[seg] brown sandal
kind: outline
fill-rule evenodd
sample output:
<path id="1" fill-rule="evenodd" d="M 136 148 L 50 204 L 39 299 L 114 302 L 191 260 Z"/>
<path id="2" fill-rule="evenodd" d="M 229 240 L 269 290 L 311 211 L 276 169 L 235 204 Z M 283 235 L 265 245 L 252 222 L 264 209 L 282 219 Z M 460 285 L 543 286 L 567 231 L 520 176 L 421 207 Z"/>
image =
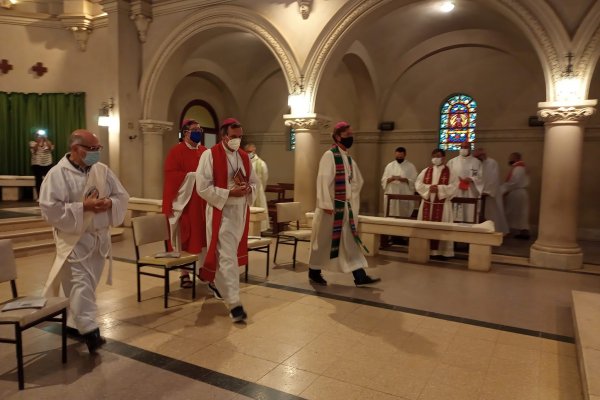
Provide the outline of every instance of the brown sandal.
<path id="1" fill-rule="evenodd" d="M 191 288 L 193 287 L 193 283 L 189 275 L 185 274 L 187 275 L 181 275 L 180 278 L 180 287 L 183 288 Z"/>

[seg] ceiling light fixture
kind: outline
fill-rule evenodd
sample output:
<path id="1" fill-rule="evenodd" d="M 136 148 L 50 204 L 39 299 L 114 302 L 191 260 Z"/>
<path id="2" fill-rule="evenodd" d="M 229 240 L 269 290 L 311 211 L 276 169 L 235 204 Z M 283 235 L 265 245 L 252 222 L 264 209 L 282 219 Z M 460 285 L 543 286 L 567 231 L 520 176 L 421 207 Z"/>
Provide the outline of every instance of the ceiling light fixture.
<path id="1" fill-rule="evenodd" d="M 451 1 L 445 1 L 440 4 L 440 11 L 447 13 L 452 11 L 455 7 L 454 3 Z"/>
<path id="2" fill-rule="evenodd" d="M 7 9 L 11 9 L 17 2 L 17 0 L 1 0 L 0 3 L 0 7 Z"/>

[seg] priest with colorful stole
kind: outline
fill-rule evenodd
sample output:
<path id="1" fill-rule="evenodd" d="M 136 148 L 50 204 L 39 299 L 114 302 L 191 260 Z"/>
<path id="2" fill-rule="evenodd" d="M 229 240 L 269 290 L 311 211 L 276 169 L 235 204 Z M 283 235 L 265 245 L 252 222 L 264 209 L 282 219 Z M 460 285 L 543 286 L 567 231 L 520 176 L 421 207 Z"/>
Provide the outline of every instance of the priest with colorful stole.
<path id="1" fill-rule="evenodd" d="M 445 151 L 441 149 L 434 149 L 432 153 L 431 165 L 422 171 L 418 176 L 415 183 L 416 190 L 423 199 L 420 206 L 418 216 L 418 220 L 439 222 L 453 222 L 454 218 L 452 203 L 452 199 L 458 191 L 459 179 L 445 163 Z M 445 259 L 454 256 L 453 241 L 442 241 L 430 240 L 431 250 L 429 254 L 435 258 Z"/>
<path id="2" fill-rule="evenodd" d="M 360 204 L 360 193 L 363 183 L 363 179 L 357 164 L 347 153 L 353 142 L 353 133 L 349 124 L 345 122 L 340 122 L 335 125 L 332 137 L 334 141 L 333 147 L 322 155 L 319 166 L 317 180 L 317 197 L 316 208 L 314 216 L 309 263 L 309 281 L 314 284 L 321 285 L 328 285 L 321 273 L 322 268 L 335 272 L 353 272 L 355 286 L 359 287 L 378 282 L 381 279 L 368 276 L 365 271 L 368 265 L 363 252 L 363 246 L 358 234 L 356 227 Z"/>
<path id="3" fill-rule="evenodd" d="M 448 161 L 447 165 L 451 171 L 459 180 L 458 191 L 455 197 L 476 198 L 480 198 L 483 190 L 483 173 L 481 161 L 471 155 L 471 142 L 463 142 L 458 156 Z M 478 223 L 478 217 L 475 213 L 475 205 L 469 204 L 458 203 L 454 205 L 454 217 L 456 221 L 468 223 Z"/>
<path id="4" fill-rule="evenodd" d="M 528 188 L 530 181 L 524 162 L 520 153 L 516 152 L 510 154 L 509 159 L 509 164 L 511 168 L 505 182 L 501 185 L 501 191 L 504 196 L 506 217 L 510 230 L 517 231 L 514 238 L 527 240 L 530 238 L 529 227 L 529 201 Z"/>
<path id="5" fill-rule="evenodd" d="M 256 145 L 253 143 L 248 143 L 244 148 L 250 157 L 253 169 L 258 179 L 259 186 L 257 188 L 257 193 L 256 198 L 252 206 L 264 208 L 266 213 L 268 208 L 265 191 L 268 179 L 268 168 L 266 162 L 256 154 Z M 261 232 L 266 231 L 269 227 L 269 223 L 268 219 L 261 220 Z"/>
<path id="6" fill-rule="evenodd" d="M 70 139 L 70 151 L 47 174 L 42 184 L 39 199 L 42 216 L 52 226 L 56 245 L 56 255 L 42 294 L 54 296 L 59 295 L 61 284 L 64 293 L 69 299 L 68 325 L 78 330 L 83 337 L 90 353 L 95 353 L 105 342 L 100 333 L 97 317 L 96 290 L 104 268 L 106 258 L 110 259 L 107 284 L 112 284 L 112 267 L 110 227 L 118 226 L 123 222 L 127 208 L 129 195 L 113 172 L 104 164 L 99 161 L 102 147 L 97 136 L 87 130 L 79 129 L 72 133 Z"/>
<path id="7" fill-rule="evenodd" d="M 170 232 L 169 251 L 183 251 L 193 254 L 200 254 L 201 258 L 199 264 L 202 265 L 202 250 L 206 245 L 205 218 L 205 202 L 197 193 L 195 189 L 196 172 L 201 154 L 207 149 L 201 144 L 203 132 L 197 121 L 190 119 L 185 119 L 181 127 L 182 140 L 170 149 L 164 164 L 164 180 L 162 212 L 168 217 Z M 186 270 L 181 270 L 180 283 L 181 288 L 192 288 L 192 282 Z"/>
<path id="8" fill-rule="evenodd" d="M 196 191 L 207 202 L 206 217 L 207 254 L 200 272 L 200 279 L 204 281 L 214 281 L 218 290 L 228 307 L 233 322 L 244 322 L 248 317 L 240 301 L 239 288 L 239 267 L 248 264 L 248 251 L 247 247 L 250 207 L 256 196 L 258 180 L 252 168 L 248 154 L 239 148 L 243 132 L 241 124 L 235 118 L 226 118 L 220 126 L 221 142 L 202 154 L 196 174 Z"/>

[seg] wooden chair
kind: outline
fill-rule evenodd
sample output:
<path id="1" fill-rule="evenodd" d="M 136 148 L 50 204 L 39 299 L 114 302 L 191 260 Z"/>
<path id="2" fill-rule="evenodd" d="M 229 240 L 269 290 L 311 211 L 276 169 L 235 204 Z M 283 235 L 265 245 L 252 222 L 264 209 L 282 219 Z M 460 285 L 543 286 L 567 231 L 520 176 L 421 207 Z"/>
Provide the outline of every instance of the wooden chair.
<path id="1" fill-rule="evenodd" d="M 299 222 L 302 216 L 301 204 L 298 202 L 285 202 L 276 204 L 277 210 L 277 223 L 296 223 L 296 230 L 287 230 L 277 233 L 277 239 L 274 260 L 275 264 L 278 251 L 279 244 L 286 245 L 291 245 L 294 247 L 293 254 L 293 268 L 295 269 L 297 246 L 298 242 L 310 242 L 311 233 L 311 229 L 300 229 Z"/>
<path id="2" fill-rule="evenodd" d="M 152 256 L 140 256 L 140 247 L 151 243 L 164 242 L 164 251 L 168 252 L 168 245 L 169 233 L 167 223 L 167 217 L 163 214 L 157 214 L 133 218 L 132 220 L 133 234 L 136 257 L 137 281 L 137 301 L 141 303 L 141 275 L 151 276 L 164 279 L 164 307 L 168 308 L 168 296 L 170 289 L 170 285 L 169 272 L 180 269 L 191 271 L 192 275 L 192 298 L 195 299 L 196 295 L 196 261 L 198 261 L 198 256 L 184 252 L 177 258 L 159 258 Z M 162 274 L 147 272 L 141 269 L 145 267 L 157 268 L 163 270 Z"/>
<path id="3" fill-rule="evenodd" d="M 48 297 L 45 306 L 41 308 L 31 308 L 0 312 L 0 325 L 12 325 L 14 328 L 14 338 L 0 338 L 0 343 L 11 343 L 16 345 L 17 368 L 18 374 L 18 385 L 20 390 L 24 390 L 24 376 L 22 332 L 42 322 L 49 321 L 61 322 L 62 348 L 62 363 L 67 363 L 67 336 L 66 332 L 67 310 L 69 303 L 69 299 L 61 297 Z M 14 300 L 18 298 L 16 283 L 16 266 L 11 241 L 8 239 L 0 240 L 0 283 L 10 281 L 13 299 Z M 1 309 L 4 305 L 5 303 L 0 304 Z"/>
<path id="4" fill-rule="evenodd" d="M 248 251 L 254 251 L 262 253 L 266 253 L 266 277 L 268 278 L 269 274 L 270 258 L 270 246 L 272 242 L 271 238 L 256 237 L 248 236 Z M 245 268 L 245 282 L 249 282 L 248 281 L 249 260 Z"/>

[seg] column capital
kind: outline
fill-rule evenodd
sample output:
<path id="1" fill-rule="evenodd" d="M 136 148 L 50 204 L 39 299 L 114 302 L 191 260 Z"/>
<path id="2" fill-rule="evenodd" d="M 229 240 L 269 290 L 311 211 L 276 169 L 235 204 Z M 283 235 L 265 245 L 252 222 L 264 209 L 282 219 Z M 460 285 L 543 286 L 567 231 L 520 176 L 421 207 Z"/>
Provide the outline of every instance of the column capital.
<path id="1" fill-rule="evenodd" d="M 592 116 L 596 111 L 597 100 L 584 100 L 577 103 L 551 102 L 542 102 L 538 103 L 538 116 L 543 120 L 550 123 L 573 122 L 580 122 L 585 120 Z"/>
<path id="2" fill-rule="evenodd" d="M 311 113 L 303 116 L 298 116 L 290 114 L 283 115 L 285 125 L 296 129 L 319 130 L 326 129 L 330 127 L 331 123 L 331 118 L 320 114 Z"/>
<path id="3" fill-rule="evenodd" d="M 141 131 L 143 135 L 163 135 L 167 131 L 171 130 L 173 126 L 172 122 L 165 121 L 151 120 L 139 120 L 139 126 Z"/>

